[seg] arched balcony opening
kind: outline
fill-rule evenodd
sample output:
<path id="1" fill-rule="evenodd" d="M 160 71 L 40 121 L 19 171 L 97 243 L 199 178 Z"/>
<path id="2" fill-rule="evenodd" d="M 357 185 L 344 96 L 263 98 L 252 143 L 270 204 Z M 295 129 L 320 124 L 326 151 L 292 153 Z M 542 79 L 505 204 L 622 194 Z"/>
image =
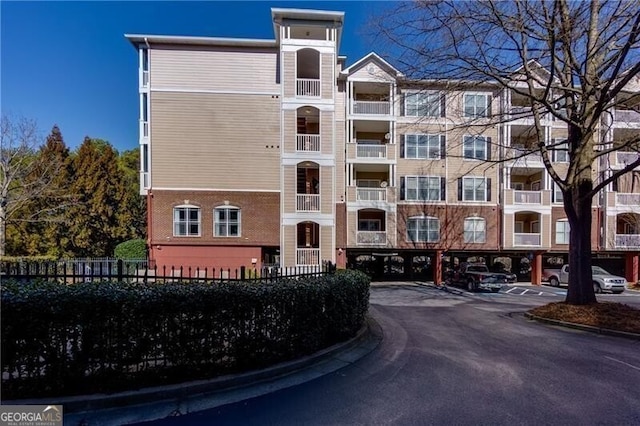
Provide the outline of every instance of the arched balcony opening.
<path id="1" fill-rule="evenodd" d="M 616 216 L 616 222 L 615 245 L 616 248 L 629 249 L 636 249 L 640 248 L 640 214 L 634 213 L 624 213 Z"/>
<path id="2" fill-rule="evenodd" d="M 537 247 L 541 246 L 541 214 L 534 212 L 519 212 L 514 214 L 513 239 L 513 245 L 517 247 Z"/>
<path id="3" fill-rule="evenodd" d="M 317 108 L 309 106 L 304 106 L 297 109 L 296 114 L 296 151 L 301 152 L 320 152 L 320 112 Z"/>
<path id="4" fill-rule="evenodd" d="M 357 212 L 358 229 L 357 227 L 357 245 L 386 246 L 387 242 L 386 221 L 386 212 L 378 209 L 362 209 Z"/>
<path id="5" fill-rule="evenodd" d="M 296 168 L 296 211 L 301 212 L 320 212 L 320 173 L 319 165 L 314 162 L 304 162 L 298 164 Z"/>
<path id="6" fill-rule="evenodd" d="M 296 265 L 320 265 L 320 229 L 319 224 L 310 221 L 306 221 L 297 224 L 296 229 Z"/>
<path id="7" fill-rule="evenodd" d="M 316 97 L 320 97 L 320 53 L 313 49 L 306 48 L 297 51 L 296 58 L 297 73 L 296 86 L 296 96 Z"/>

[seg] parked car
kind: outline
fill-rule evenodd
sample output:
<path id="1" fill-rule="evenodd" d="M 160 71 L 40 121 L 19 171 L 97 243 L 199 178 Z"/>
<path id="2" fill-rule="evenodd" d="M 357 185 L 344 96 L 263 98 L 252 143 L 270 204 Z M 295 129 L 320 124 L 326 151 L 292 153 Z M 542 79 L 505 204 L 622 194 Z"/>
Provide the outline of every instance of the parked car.
<path id="1" fill-rule="evenodd" d="M 490 272 L 486 264 L 474 263 L 462 263 L 457 271 L 451 271 L 446 280 L 447 284 L 454 285 L 460 285 L 465 287 L 470 291 L 476 291 L 482 289 L 490 290 L 497 293 L 507 281 L 506 274 Z"/>
<path id="2" fill-rule="evenodd" d="M 491 268 L 492 272 L 498 273 L 500 274 L 504 274 L 507 282 L 510 283 L 515 283 L 517 280 L 517 275 L 507 270 L 504 265 L 500 262 L 496 262 Z"/>
<path id="3" fill-rule="evenodd" d="M 610 273 L 604 269 L 598 266 L 592 266 L 592 274 L 594 291 L 597 293 L 607 292 L 618 293 L 622 293 L 625 289 L 627 285 L 627 280 L 623 277 L 617 276 Z M 547 269 L 543 270 L 543 281 L 548 281 L 551 286 L 557 287 L 561 284 L 568 284 L 569 274 L 569 265 L 565 265 L 560 269 Z"/>

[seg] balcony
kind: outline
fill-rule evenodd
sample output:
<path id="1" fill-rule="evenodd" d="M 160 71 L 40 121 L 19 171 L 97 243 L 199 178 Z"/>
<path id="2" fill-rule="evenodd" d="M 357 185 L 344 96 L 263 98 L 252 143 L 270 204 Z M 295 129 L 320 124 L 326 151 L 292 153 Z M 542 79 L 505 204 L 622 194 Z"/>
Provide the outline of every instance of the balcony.
<path id="1" fill-rule="evenodd" d="M 357 245 L 374 245 L 378 246 L 387 244 L 387 236 L 385 231 L 357 231 Z"/>
<path id="2" fill-rule="evenodd" d="M 296 265 L 301 266 L 316 265 L 320 265 L 320 248 L 298 248 L 296 251 Z"/>
<path id="3" fill-rule="evenodd" d="M 521 204 L 538 205 L 542 204 L 542 191 L 535 191 L 513 190 L 513 200 L 514 204 Z"/>
<path id="4" fill-rule="evenodd" d="M 296 211 L 301 212 L 320 212 L 320 194 L 297 194 Z"/>
<path id="5" fill-rule="evenodd" d="M 320 97 L 320 79 L 298 78 L 296 80 L 296 96 L 313 97 Z"/>
<path id="6" fill-rule="evenodd" d="M 615 234 L 615 248 L 626 248 L 635 249 L 640 248 L 640 234 Z"/>
<path id="7" fill-rule="evenodd" d="M 640 206 L 640 193 L 615 193 L 615 206 Z"/>
<path id="8" fill-rule="evenodd" d="M 386 101 L 353 101 L 353 114 L 374 115 L 389 115 L 391 110 L 391 106 L 390 102 Z"/>
<path id="9" fill-rule="evenodd" d="M 320 152 L 320 134 L 298 134 L 296 137 L 297 140 L 296 147 L 297 152 Z"/>
<path id="10" fill-rule="evenodd" d="M 513 246 L 521 246 L 534 247 L 541 246 L 541 234 L 537 233 L 513 233 Z"/>
<path id="11" fill-rule="evenodd" d="M 360 187 L 356 187 L 356 197 L 357 201 L 378 201 L 387 202 L 387 192 L 386 188 L 378 188 Z"/>
<path id="12" fill-rule="evenodd" d="M 377 144 L 368 144 L 365 142 L 360 142 L 356 144 L 356 158 L 368 158 L 387 159 L 387 145 Z"/>

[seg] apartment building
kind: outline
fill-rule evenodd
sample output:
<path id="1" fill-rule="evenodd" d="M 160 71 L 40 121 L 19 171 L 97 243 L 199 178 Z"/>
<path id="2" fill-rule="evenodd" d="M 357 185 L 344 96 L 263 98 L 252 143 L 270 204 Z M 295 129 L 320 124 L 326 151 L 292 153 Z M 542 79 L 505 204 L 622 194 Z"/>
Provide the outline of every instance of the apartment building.
<path id="1" fill-rule="evenodd" d="M 347 58 L 338 55 L 345 15 L 341 12 L 291 9 L 272 9 L 274 40 L 142 35 L 126 35 L 139 53 L 141 192 L 148 198 L 148 231 L 150 259 L 159 266 L 212 267 L 219 269 L 272 265 L 306 267 L 327 260 L 342 266 L 360 267 L 376 275 L 395 274 L 441 280 L 443 265 L 468 259 L 503 263 L 526 280 L 539 281 L 543 264 L 566 261 L 569 228 L 564 213 L 561 196 L 537 154 L 521 155 L 533 142 L 532 123 L 523 100 L 513 92 L 487 84 L 456 84 L 453 90 L 446 81 L 411 81 L 373 52 L 347 66 Z M 595 257 L 637 282 L 640 240 L 640 202 L 636 174 L 611 185 L 594 204 L 593 246 Z M 640 132 L 640 114 L 629 109 L 614 112 L 602 136 L 613 146 L 631 132 Z M 549 116 L 544 121 L 546 141 L 560 143 L 567 133 L 564 123 Z M 596 168 L 596 178 L 638 155 L 619 152 Z M 568 159 L 560 144 L 552 156 L 560 171 Z M 508 115 L 512 120 L 493 120 Z"/>

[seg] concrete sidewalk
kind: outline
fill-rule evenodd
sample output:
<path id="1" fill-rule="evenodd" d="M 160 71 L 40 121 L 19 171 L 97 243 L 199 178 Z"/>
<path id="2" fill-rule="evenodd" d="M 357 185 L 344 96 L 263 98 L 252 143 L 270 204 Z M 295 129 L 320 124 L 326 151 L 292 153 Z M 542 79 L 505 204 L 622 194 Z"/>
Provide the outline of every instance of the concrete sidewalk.
<path id="1" fill-rule="evenodd" d="M 150 388 L 107 395 L 93 395 L 41 400 L 2 401 L 5 404 L 62 404 L 64 408 L 64 425 L 118 425 L 148 421 L 205 410 L 259 396 L 310 381 L 343 368 L 357 361 L 374 350 L 382 340 L 382 329 L 369 315 L 366 324 L 353 339 L 333 346 L 306 357 L 283 363 L 264 369 L 241 374 L 224 376 L 214 379 Z"/>

